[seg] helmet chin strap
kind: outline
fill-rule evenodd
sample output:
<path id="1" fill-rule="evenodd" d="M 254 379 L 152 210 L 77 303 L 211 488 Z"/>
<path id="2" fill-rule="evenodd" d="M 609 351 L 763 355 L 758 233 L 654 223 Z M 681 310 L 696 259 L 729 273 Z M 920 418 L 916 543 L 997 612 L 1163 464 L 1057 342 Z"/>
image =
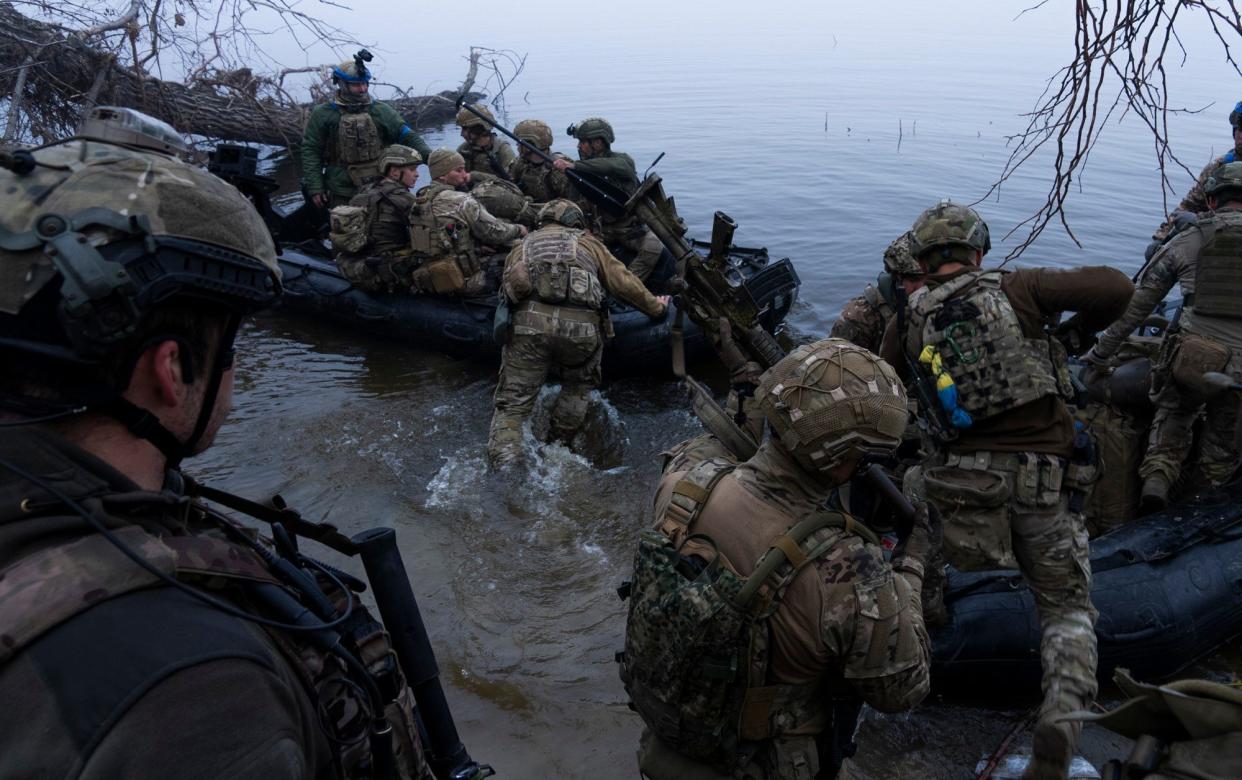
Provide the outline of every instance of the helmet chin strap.
<path id="1" fill-rule="evenodd" d="M 94 410 L 107 414 L 123 424 L 134 435 L 151 443 L 165 456 L 167 469 L 177 469 L 184 458 L 194 453 L 211 420 L 222 383 L 223 375 L 228 368 L 229 356 L 240 322 L 240 317 L 235 315 L 229 318 L 218 344 L 207 380 L 207 385 L 196 418 L 195 426 L 189 437 L 183 442 L 160 422 L 156 415 L 118 395 L 111 400 L 92 406 Z"/>

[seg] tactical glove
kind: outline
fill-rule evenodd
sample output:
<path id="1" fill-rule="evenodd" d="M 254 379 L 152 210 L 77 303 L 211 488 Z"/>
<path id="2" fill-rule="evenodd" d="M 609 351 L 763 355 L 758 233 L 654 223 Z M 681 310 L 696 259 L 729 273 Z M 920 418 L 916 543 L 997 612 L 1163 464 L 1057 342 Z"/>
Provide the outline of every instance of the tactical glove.
<path id="1" fill-rule="evenodd" d="M 717 351 L 723 363 L 730 373 L 730 382 L 735 385 L 744 384 L 757 385 L 762 369 L 757 362 L 748 360 L 747 355 L 737 344 L 733 338 L 731 324 L 728 318 L 722 316 L 718 320 L 719 343 L 717 345 Z"/>
<path id="2" fill-rule="evenodd" d="M 892 558 L 895 564 L 902 559 L 910 559 L 925 565 L 934 551 L 940 549 L 943 543 L 943 531 L 940 515 L 934 504 L 924 501 L 916 504 L 917 513 L 914 520 L 913 529 L 908 537 L 899 543 L 893 552 Z"/>

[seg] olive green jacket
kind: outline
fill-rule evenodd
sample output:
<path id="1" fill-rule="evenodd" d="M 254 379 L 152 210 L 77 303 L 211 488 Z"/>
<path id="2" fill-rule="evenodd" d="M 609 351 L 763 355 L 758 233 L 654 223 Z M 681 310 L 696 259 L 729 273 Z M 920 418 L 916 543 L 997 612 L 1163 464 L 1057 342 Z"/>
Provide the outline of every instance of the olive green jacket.
<path id="1" fill-rule="evenodd" d="M 340 123 L 341 108 L 335 101 L 318 106 L 312 111 L 303 132 L 301 149 L 302 183 L 308 196 L 328 191 L 346 201 L 358 192 L 345 169 L 335 164 L 338 128 Z M 383 145 L 399 143 L 414 148 L 426 160 L 432 151 L 420 135 L 409 127 L 395 109 L 383 102 L 373 101 L 367 109 L 377 128 Z"/>

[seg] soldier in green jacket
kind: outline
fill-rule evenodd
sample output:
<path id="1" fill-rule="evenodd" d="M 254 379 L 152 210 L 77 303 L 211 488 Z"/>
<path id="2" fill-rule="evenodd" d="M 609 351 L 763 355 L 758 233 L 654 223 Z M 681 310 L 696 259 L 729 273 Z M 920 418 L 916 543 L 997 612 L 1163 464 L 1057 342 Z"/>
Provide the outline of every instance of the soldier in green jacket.
<path id="1" fill-rule="evenodd" d="M 364 66 L 370 55 L 363 50 L 350 62 L 344 62 L 334 68 L 332 79 L 338 90 L 334 100 L 316 107 L 311 113 L 303 133 L 301 151 L 303 188 L 308 199 L 321 208 L 347 203 L 363 185 L 379 177 L 377 163 L 383 149 L 392 143 L 413 147 L 426 160 L 431 150 L 419 134 L 412 130 L 390 105 L 371 99 L 368 86 L 373 74 Z"/>
<path id="2" fill-rule="evenodd" d="M 579 159 L 575 161 L 556 159 L 552 166 L 561 171 L 570 169 L 602 178 L 628 195 L 634 193 L 639 185 L 635 164 L 630 154 L 612 151 L 611 144 L 616 140 L 613 129 L 607 120 L 599 117 L 590 117 L 568 128 L 569 135 L 577 139 Z M 591 216 L 598 225 L 598 234 L 606 245 L 623 247 L 634 258 L 627 263 L 630 271 L 645 281 L 659 262 L 664 248 L 661 242 L 641 221 L 631 215 L 618 218 L 596 210 Z"/>

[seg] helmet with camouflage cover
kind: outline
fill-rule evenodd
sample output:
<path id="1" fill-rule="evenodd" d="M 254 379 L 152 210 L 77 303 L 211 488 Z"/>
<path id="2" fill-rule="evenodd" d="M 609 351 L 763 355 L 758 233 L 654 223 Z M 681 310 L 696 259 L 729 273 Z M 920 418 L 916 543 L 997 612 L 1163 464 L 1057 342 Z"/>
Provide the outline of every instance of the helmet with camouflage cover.
<path id="1" fill-rule="evenodd" d="M 553 134 L 549 125 L 537 119 L 527 119 L 517 123 L 514 128 L 514 135 L 520 139 L 528 142 L 540 149 L 545 151 L 549 149 L 553 140 Z"/>
<path id="2" fill-rule="evenodd" d="M 1219 166 L 1214 169 L 1204 183 L 1204 193 L 1219 200 L 1242 198 L 1242 162 L 1231 162 Z"/>
<path id="3" fill-rule="evenodd" d="M 438 178 L 459 167 L 465 166 L 465 158 L 454 150 L 443 148 L 439 148 L 432 151 L 427 161 L 432 178 Z"/>
<path id="4" fill-rule="evenodd" d="M 933 269 L 956 257 L 960 258 L 953 248 L 961 248 L 971 252 L 976 251 L 986 254 L 991 248 L 990 237 L 987 225 L 979 214 L 973 208 L 943 200 L 934 206 L 924 211 L 915 222 L 910 232 L 911 250 L 912 255 Z"/>
<path id="5" fill-rule="evenodd" d="M 13 374 L 28 375 L 37 366 L 59 366 L 81 380 L 56 387 L 58 400 L 40 399 L 43 406 L 111 403 L 114 417 L 128 375 L 111 377 L 104 368 L 130 356 L 135 360 L 150 344 L 151 316 L 170 307 L 217 310 L 229 323 L 221 337 L 230 343 L 240 315 L 271 305 L 280 295 L 280 274 L 269 230 L 250 202 L 229 184 L 201 169 L 132 142 L 122 145 L 89 137 L 89 125 L 77 137 L 33 151 L 34 168 L 24 173 L 0 168 L 0 186 L 10 193 L 0 214 L 0 353 Z M 32 409 L 31 399 L 9 385 L 0 394 L 0 405 L 20 411 Z M 186 443 L 146 435 L 167 454 Z M 216 387 L 223 369 L 224 347 L 217 350 Z M 200 436 L 207 420 L 202 419 L 190 441 Z M 124 203 L 123 213 L 110 207 Z"/>
<path id="6" fill-rule="evenodd" d="M 567 227 L 585 228 L 586 224 L 586 219 L 583 211 L 577 204 L 570 200 L 561 198 L 550 201 L 541 208 L 538 214 L 538 220 L 541 225 L 551 222 L 556 222 Z"/>
<path id="7" fill-rule="evenodd" d="M 463 106 L 456 115 L 456 124 L 463 128 L 478 127 L 485 131 L 490 131 L 495 123 L 495 118 L 491 111 L 481 104 L 473 104 L 469 109 Z M 486 117 L 486 121 L 482 118 L 476 114 L 481 114 Z"/>
<path id="8" fill-rule="evenodd" d="M 900 443 L 908 419 L 905 389 L 890 365 L 865 349 L 842 339 L 826 339 L 798 347 L 764 373 L 754 394 L 771 428 L 773 438 L 811 473 L 825 474 L 851 458 L 891 453 Z"/>
<path id="9" fill-rule="evenodd" d="M 588 140 L 598 138 L 602 139 L 611 145 L 615 140 L 613 129 L 609 122 L 605 119 L 600 117 L 589 117 L 574 125 L 570 125 L 567 129 L 567 134 L 579 140 Z"/>
<path id="10" fill-rule="evenodd" d="M 885 250 L 883 256 L 884 271 L 896 275 L 921 275 L 925 273 L 912 254 L 910 236 L 909 231 L 896 238 Z"/>
<path id="11" fill-rule="evenodd" d="M 1232 109 L 1228 117 L 1231 127 L 1236 128 L 1242 126 L 1242 101 L 1238 101 Z"/>
<path id="12" fill-rule="evenodd" d="M 400 167 L 417 166 L 423 162 L 421 155 L 414 148 L 398 144 L 394 144 L 387 147 L 382 151 L 378 164 L 378 168 L 381 175 L 387 175 L 390 168 L 395 166 Z"/>

